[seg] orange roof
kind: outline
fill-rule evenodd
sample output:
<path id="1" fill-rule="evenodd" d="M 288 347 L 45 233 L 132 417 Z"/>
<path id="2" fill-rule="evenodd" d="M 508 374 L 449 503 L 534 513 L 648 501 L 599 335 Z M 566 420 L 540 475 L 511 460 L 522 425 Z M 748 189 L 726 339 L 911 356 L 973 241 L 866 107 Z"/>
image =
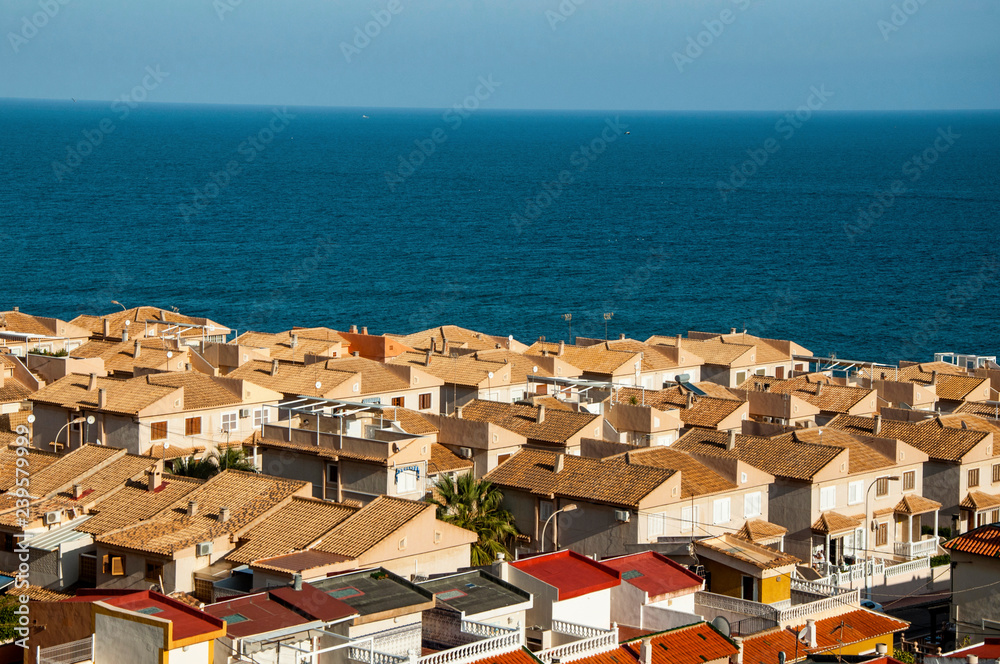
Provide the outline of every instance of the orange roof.
<path id="1" fill-rule="evenodd" d="M 989 524 L 975 529 L 957 537 L 943 544 L 944 548 L 954 551 L 977 554 L 982 556 L 996 558 L 1000 557 L 1000 524 Z"/>
<path id="2" fill-rule="evenodd" d="M 471 662 L 470 664 L 541 664 L 541 660 L 537 659 L 527 648 L 522 647 L 514 651 L 488 657 Z"/>
<path id="3" fill-rule="evenodd" d="M 816 634 L 817 646 L 813 652 L 824 652 L 838 649 L 842 647 L 900 631 L 908 627 L 910 623 L 890 617 L 884 614 L 864 609 L 859 609 L 816 621 Z M 797 634 L 803 628 L 803 624 L 794 629 Z"/>
<path id="4" fill-rule="evenodd" d="M 711 625 L 706 622 L 682 627 L 650 636 L 653 648 L 652 664 L 698 664 L 731 657 L 738 653 L 738 648 L 735 643 L 723 635 Z M 642 638 L 622 644 L 622 648 L 638 660 L 641 650 Z"/>

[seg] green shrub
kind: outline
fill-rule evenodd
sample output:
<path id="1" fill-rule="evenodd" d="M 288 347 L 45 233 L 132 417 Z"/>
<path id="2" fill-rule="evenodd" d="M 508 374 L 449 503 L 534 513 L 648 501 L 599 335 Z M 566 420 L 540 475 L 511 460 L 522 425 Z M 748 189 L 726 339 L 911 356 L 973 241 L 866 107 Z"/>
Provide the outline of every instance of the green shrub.
<path id="1" fill-rule="evenodd" d="M 950 554 L 942 554 L 940 555 L 936 555 L 931 557 L 930 561 L 931 567 L 937 567 L 946 565 L 950 564 Z"/>
<path id="2" fill-rule="evenodd" d="M 912 653 L 895 648 L 893 654 L 893 658 L 905 664 L 915 664 L 915 659 Z"/>

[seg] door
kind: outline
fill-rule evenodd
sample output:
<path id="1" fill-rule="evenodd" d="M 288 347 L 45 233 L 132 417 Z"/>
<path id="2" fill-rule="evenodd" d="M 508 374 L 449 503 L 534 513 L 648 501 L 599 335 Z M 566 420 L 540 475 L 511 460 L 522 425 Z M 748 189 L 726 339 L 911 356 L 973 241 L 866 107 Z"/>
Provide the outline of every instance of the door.
<path id="1" fill-rule="evenodd" d="M 755 577 L 743 575 L 742 578 L 742 586 L 741 591 L 742 599 L 753 601 L 757 601 Z"/>

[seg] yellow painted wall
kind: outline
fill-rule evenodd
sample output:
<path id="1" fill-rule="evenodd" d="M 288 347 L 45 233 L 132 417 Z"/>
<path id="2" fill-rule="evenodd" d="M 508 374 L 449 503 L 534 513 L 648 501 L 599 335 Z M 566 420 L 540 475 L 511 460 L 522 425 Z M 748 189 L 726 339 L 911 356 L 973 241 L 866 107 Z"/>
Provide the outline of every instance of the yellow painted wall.
<path id="1" fill-rule="evenodd" d="M 712 585 L 708 590 L 714 593 L 733 597 L 740 598 L 742 593 L 741 588 L 743 574 L 739 571 L 711 560 L 704 560 L 703 563 L 707 572 L 711 574 L 710 580 Z"/>
<path id="2" fill-rule="evenodd" d="M 771 604 L 782 601 L 789 600 L 791 596 L 790 581 L 790 575 L 778 575 L 773 577 L 764 578 L 759 581 L 759 595 L 761 603 Z"/>
<path id="3" fill-rule="evenodd" d="M 877 637 L 847 646 L 833 648 L 822 654 L 827 654 L 858 655 L 875 651 L 877 643 L 884 643 L 887 647 L 887 652 L 893 652 L 893 634 L 889 634 L 883 636 Z"/>

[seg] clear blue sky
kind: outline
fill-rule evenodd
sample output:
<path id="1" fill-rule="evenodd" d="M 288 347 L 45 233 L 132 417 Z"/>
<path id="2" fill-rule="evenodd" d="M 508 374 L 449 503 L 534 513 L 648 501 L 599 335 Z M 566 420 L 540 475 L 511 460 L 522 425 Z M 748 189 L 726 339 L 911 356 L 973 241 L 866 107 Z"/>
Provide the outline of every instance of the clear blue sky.
<path id="1" fill-rule="evenodd" d="M 450 107 L 475 91 L 478 78 L 492 75 L 501 85 L 482 106 L 495 108 L 706 110 L 782 110 L 804 103 L 810 86 L 825 85 L 836 94 L 829 108 L 874 110 L 1000 108 L 1000 3 L 995 0 L 575 0 L 561 0 L 563 8 L 576 8 L 570 16 L 559 14 L 560 0 L 391 0 L 401 8 L 375 38 L 347 61 L 342 49 L 390 0 L 166 0 L 162 2 L 107 0 L 3 0 L 0 54 L 0 97 L 112 100 L 142 83 L 146 66 L 170 74 L 148 94 L 148 101 L 377 107 Z M 703 34 L 704 52 L 678 67 L 676 59 L 709 21 L 719 35 Z M 726 9 L 729 24 L 714 23 Z M 52 18 L 41 14 L 47 2 Z"/>

